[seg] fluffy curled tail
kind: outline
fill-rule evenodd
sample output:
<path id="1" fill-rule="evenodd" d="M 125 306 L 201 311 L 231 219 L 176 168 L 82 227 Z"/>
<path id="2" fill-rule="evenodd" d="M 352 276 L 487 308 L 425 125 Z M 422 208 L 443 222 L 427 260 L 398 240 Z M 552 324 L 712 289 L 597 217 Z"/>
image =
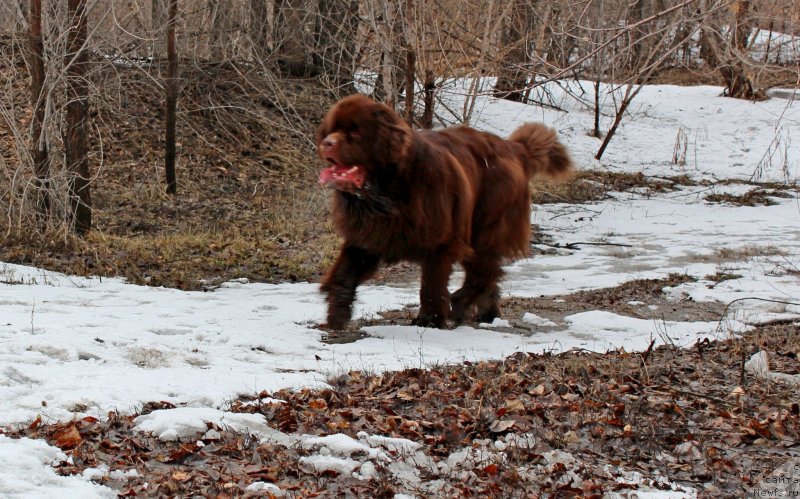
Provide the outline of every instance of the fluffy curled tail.
<path id="1" fill-rule="evenodd" d="M 570 176 L 574 167 L 569 154 L 565 146 L 557 140 L 556 132 L 542 124 L 536 123 L 525 123 L 512 133 L 508 140 L 522 145 L 524 150 L 523 161 L 529 178 L 538 177 L 546 177 L 556 180 L 563 180 Z"/>

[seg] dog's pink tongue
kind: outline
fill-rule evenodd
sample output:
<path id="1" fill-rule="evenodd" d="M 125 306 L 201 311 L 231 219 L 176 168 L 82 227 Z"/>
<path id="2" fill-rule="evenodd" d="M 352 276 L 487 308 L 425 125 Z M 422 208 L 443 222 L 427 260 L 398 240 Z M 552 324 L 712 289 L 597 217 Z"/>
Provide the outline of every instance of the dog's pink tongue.
<path id="1" fill-rule="evenodd" d="M 339 165 L 334 165 L 320 171 L 319 178 L 319 183 L 325 185 L 329 183 L 333 183 L 333 187 L 340 190 L 351 191 L 355 189 L 360 189 L 363 185 L 365 181 L 365 171 L 359 166 L 352 166 L 348 167 Z"/>
<path id="2" fill-rule="evenodd" d="M 331 166 L 320 171 L 319 178 L 319 184 L 325 185 L 333 179 L 333 171 L 337 166 Z"/>

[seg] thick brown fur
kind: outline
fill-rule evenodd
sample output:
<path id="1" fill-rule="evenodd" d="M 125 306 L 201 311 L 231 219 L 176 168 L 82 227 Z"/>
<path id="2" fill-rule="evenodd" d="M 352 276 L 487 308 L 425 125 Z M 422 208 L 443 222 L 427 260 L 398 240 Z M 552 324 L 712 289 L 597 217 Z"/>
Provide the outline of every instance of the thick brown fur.
<path id="1" fill-rule="evenodd" d="M 435 131 L 414 131 L 391 109 L 362 95 L 356 95 L 344 99 L 332 107 L 316 133 L 320 157 L 334 164 L 356 165 L 365 172 L 365 183 L 359 188 L 337 189 L 333 197 L 333 221 L 345 241 L 338 258 L 322 280 L 321 290 L 328 295 L 327 326 L 333 329 L 342 329 L 349 320 L 357 286 L 370 277 L 381 265 L 403 260 L 420 263 L 422 270 L 419 315 L 414 323 L 424 326 L 444 327 L 448 318 L 459 324 L 466 320 L 491 321 L 498 316 L 499 282 L 503 260 L 527 255 L 530 243 L 530 202 L 529 180 L 536 176 L 559 178 L 568 176 L 573 167 L 567 149 L 557 139 L 554 131 L 540 124 L 525 123 L 507 140 L 465 126 Z M 453 264 L 462 263 L 466 274 L 463 286 L 450 297 L 447 287 Z"/>

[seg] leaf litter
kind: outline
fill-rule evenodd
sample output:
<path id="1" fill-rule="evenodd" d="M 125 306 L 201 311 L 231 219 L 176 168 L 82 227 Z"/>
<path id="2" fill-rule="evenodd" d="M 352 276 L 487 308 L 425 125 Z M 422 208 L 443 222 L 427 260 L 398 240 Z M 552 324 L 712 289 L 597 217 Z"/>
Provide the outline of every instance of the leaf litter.
<path id="1" fill-rule="evenodd" d="M 800 430 L 799 387 L 763 381 L 744 371 L 742 361 L 761 348 L 775 353 L 772 370 L 799 372 L 800 328 L 796 325 L 765 325 L 732 340 L 699 342 L 689 350 L 665 345 L 638 354 L 619 350 L 600 354 L 575 349 L 558 355 L 517 353 L 503 360 L 475 362 L 375 374 L 354 370 L 329 380 L 330 388 L 285 390 L 234 399 L 226 413 L 261 416 L 266 428 L 234 428 L 207 416 L 203 427 L 173 439 L 142 430 L 141 415 L 167 415 L 174 406 L 168 403 L 149 403 L 137 414 L 109 413 L 105 421 L 93 417 L 47 425 L 38 420 L 8 436 L 42 438 L 61 449 L 66 458 L 55 466 L 61 475 L 81 474 L 118 490 L 121 496 L 159 497 L 190 494 L 210 497 L 319 496 L 391 497 L 395 495 L 499 497 L 595 497 L 638 490 L 669 492 L 669 498 L 702 495 L 741 496 L 765 474 L 795 454 Z"/>

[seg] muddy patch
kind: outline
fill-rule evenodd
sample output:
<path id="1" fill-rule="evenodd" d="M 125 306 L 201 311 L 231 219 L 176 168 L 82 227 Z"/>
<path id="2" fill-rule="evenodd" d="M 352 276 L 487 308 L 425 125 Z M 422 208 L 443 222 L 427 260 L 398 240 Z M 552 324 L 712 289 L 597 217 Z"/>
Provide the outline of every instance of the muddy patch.
<path id="1" fill-rule="evenodd" d="M 567 326 L 564 318 L 581 312 L 600 310 L 639 319 L 684 322 L 696 322 L 720 320 L 726 306 L 720 302 L 696 302 L 687 297 L 678 299 L 664 293 L 664 288 L 674 287 L 686 282 L 695 281 L 691 276 L 675 274 L 663 279 L 646 279 L 630 281 L 615 287 L 574 293 L 569 295 L 547 296 L 532 298 L 507 298 L 502 301 L 502 312 L 505 319 L 515 328 L 520 327 L 524 329 L 542 331 L 563 329 Z M 531 323 L 530 316 L 525 321 L 525 314 L 533 314 L 554 324 L 548 326 L 543 320 L 539 323 Z"/>
<path id="2" fill-rule="evenodd" d="M 674 274 L 662 279 L 644 279 L 630 281 L 615 287 L 574 293 L 566 295 L 546 296 L 531 298 L 508 297 L 501 300 L 501 320 L 492 326 L 493 330 L 523 335 L 564 330 L 568 326 L 565 317 L 586 311 L 601 310 L 638 319 L 683 322 L 715 321 L 721 318 L 726 305 L 720 302 L 696 302 L 688 298 L 676 298 L 665 293 L 664 289 L 696 280 L 685 274 Z M 402 309 L 384 311 L 363 319 L 351 322 L 347 329 L 342 331 L 328 332 L 324 341 L 328 343 L 347 343 L 356 341 L 367 336 L 363 331 L 364 327 L 398 325 L 409 326 L 419 310 L 416 306 L 409 306 Z"/>

